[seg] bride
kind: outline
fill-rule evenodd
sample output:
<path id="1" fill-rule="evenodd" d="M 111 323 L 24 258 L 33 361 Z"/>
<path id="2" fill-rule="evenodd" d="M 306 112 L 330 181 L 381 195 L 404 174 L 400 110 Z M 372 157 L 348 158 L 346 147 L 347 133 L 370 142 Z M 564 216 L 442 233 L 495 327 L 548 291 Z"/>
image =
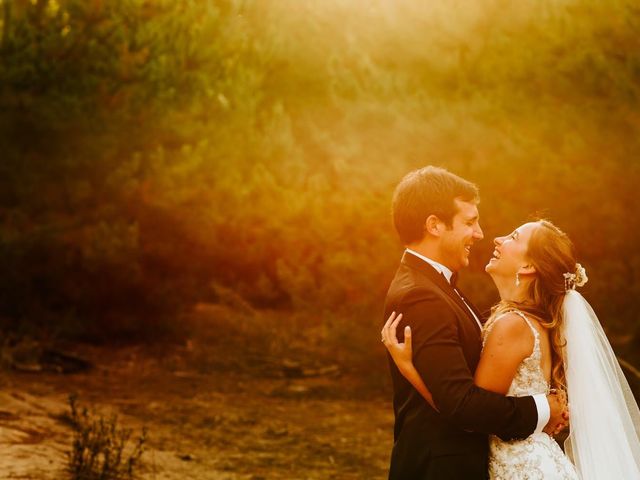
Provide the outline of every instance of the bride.
<path id="1" fill-rule="evenodd" d="M 498 288 L 500 299 L 483 328 L 483 351 L 473 380 L 479 387 L 509 396 L 523 396 L 546 392 L 553 388 L 567 392 L 570 411 L 570 435 L 565 443 L 566 456 L 552 437 L 545 433 L 535 433 L 523 440 L 504 441 L 494 436 L 490 437 L 489 475 L 491 479 L 565 479 L 600 480 L 604 478 L 640 479 L 640 412 L 599 321 L 588 303 L 575 289 L 587 282 L 585 271 L 576 261 L 573 245 L 567 235 L 550 222 L 542 220 L 524 224 L 505 237 L 496 237 L 494 254 L 485 268 Z M 382 331 L 384 343 L 401 372 L 433 407 L 437 409 L 429 391 L 412 363 L 411 329 L 405 326 L 405 343 L 397 343 L 396 328 L 403 315 L 393 312 Z"/>

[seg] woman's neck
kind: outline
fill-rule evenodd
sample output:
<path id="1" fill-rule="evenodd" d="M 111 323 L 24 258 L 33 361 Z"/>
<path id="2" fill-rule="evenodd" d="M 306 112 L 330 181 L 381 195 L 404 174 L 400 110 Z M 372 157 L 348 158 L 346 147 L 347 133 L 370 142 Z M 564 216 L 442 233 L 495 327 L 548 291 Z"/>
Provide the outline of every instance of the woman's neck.
<path id="1" fill-rule="evenodd" d="M 500 299 L 502 301 L 517 303 L 525 303 L 528 299 L 527 291 L 528 289 L 528 282 L 521 281 L 520 285 L 516 286 L 515 279 L 509 279 L 494 277 L 493 279 L 499 293 Z"/>

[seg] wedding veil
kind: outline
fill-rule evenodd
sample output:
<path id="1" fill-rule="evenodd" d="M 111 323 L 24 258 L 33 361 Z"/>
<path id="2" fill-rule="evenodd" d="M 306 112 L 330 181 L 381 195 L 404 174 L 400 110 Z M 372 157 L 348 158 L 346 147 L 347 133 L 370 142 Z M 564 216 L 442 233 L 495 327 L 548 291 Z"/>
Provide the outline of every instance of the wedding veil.
<path id="1" fill-rule="evenodd" d="M 563 302 L 565 347 L 564 360 L 570 415 L 570 435 L 565 442 L 565 451 L 575 465 L 582 480 L 601 480 L 606 478 L 625 479 L 640 479 L 640 411 L 612 349 L 593 309 L 580 293 L 569 289 Z"/>

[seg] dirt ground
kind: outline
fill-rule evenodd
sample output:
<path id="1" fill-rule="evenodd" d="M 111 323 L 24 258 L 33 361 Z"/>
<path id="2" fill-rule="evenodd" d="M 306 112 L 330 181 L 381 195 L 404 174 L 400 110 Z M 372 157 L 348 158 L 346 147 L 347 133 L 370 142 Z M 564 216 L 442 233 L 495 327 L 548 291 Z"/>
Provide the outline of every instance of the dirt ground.
<path id="1" fill-rule="evenodd" d="M 90 361 L 95 366 L 87 372 L 72 374 L 5 372 L 2 377 L 3 386 L 0 401 L 0 479 L 66 479 L 65 467 L 72 440 L 72 430 L 61 418 L 69 411 L 68 394 L 78 394 L 78 403 L 104 415 L 118 413 L 120 424 L 137 432 L 146 425 L 149 437 L 140 472 L 143 479 L 253 479 L 385 479 L 392 438 L 392 413 L 389 399 L 384 395 L 353 392 L 353 378 L 333 366 L 313 368 L 287 363 L 265 367 L 271 361 L 257 356 L 245 359 L 232 358 L 239 350 L 221 348 L 205 339 L 166 346 L 91 347 L 84 345 L 66 346 L 75 354 Z"/>

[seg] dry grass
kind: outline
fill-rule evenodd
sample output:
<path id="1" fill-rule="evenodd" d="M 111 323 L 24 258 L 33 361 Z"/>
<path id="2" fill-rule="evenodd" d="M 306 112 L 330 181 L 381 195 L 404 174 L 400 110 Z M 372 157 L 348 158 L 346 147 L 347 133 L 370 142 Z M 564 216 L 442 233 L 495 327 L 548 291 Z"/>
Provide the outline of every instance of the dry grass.
<path id="1" fill-rule="evenodd" d="M 147 439 L 146 429 L 136 438 L 132 440 L 132 430 L 119 426 L 118 416 L 114 414 L 107 417 L 90 411 L 85 407 L 78 407 L 76 395 L 69 395 L 70 414 L 69 419 L 74 433 L 71 451 L 69 457 L 68 469 L 72 480 L 120 480 L 137 478 L 138 469 Z"/>

